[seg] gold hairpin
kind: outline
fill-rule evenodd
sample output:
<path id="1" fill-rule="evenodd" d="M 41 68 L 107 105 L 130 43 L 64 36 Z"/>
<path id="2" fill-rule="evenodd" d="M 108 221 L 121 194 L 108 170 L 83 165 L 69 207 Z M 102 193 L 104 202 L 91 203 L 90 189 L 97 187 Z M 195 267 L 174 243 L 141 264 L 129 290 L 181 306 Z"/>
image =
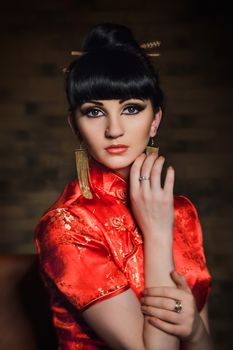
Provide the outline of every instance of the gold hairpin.
<path id="1" fill-rule="evenodd" d="M 142 43 L 140 46 L 141 48 L 146 49 L 150 49 L 159 47 L 161 44 L 161 42 L 157 40 L 155 41 Z M 73 56 L 79 56 L 83 54 L 85 52 L 83 51 L 71 51 L 70 55 L 71 54 Z M 149 56 L 156 57 L 160 56 L 160 53 L 147 53 L 149 52 L 145 53 Z M 64 74 L 69 72 L 69 71 L 66 67 L 62 69 L 62 70 Z"/>
<path id="2" fill-rule="evenodd" d="M 150 49 L 159 47 L 161 44 L 161 42 L 157 40 L 155 41 L 143 43 L 139 46 L 142 47 L 144 49 Z M 160 56 L 160 53 L 145 53 L 149 56 Z"/>
<path id="3" fill-rule="evenodd" d="M 81 51 L 71 51 L 71 55 L 81 55 L 84 53 Z"/>
<path id="4" fill-rule="evenodd" d="M 75 55 L 79 56 L 83 54 L 83 52 L 79 51 L 73 51 L 72 50 L 71 55 Z M 147 53 L 148 56 L 160 56 L 160 54 L 158 53 Z"/>
<path id="5" fill-rule="evenodd" d="M 142 47 L 144 49 L 148 49 L 155 48 L 159 47 L 161 44 L 161 42 L 157 40 L 155 41 L 143 43 L 139 46 Z M 71 51 L 71 55 L 76 55 L 78 56 L 83 54 L 83 52 L 81 51 Z M 152 56 L 160 56 L 160 54 L 158 53 L 147 53 L 147 55 Z"/>
<path id="6" fill-rule="evenodd" d="M 146 49 L 150 49 L 154 47 L 159 47 L 161 44 L 161 42 L 157 40 L 158 41 L 148 42 L 144 43 L 139 46 Z"/>
<path id="7" fill-rule="evenodd" d="M 159 56 L 161 55 L 158 53 L 147 53 L 148 56 L 156 56 L 154 57 Z"/>

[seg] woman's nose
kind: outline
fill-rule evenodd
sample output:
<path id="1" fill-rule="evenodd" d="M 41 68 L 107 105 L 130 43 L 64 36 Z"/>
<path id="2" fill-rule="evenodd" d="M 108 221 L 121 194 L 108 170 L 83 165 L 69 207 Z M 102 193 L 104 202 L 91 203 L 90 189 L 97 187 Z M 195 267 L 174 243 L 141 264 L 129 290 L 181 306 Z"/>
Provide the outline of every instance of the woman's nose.
<path id="1" fill-rule="evenodd" d="M 109 138 L 116 138 L 123 135 L 124 131 L 122 126 L 118 118 L 116 118 L 112 119 L 110 117 L 107 123 L 105 132 L 105 136 Z"/>

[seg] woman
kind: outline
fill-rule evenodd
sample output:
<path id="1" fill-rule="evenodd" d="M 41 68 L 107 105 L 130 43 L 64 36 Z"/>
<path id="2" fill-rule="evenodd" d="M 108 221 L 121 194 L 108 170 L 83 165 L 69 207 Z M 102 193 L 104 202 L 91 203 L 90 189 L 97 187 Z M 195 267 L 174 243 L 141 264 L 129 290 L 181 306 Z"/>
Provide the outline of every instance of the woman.
<path id="1" fill-rule="evenodd" d="M 50 290 L 54 324 L 58 334 L 60 350 L 83 349 L 130 349 L 134 350 L 157 349 L 199 349 L 212 349 L 207 310 L 207 301 L 211 287 L 211 277 L 207 267 L 202 242 L 202 231 L 195 206 L 186 196 L 173 194 L 175 170 L 170 166 L 167 170 L 163 189 L 161 185 L 161 173 L 165 158 L 158 155 L 158 148 L 148 145 L 148 141 L 155 137 L 161 121 L 163 109 L 163 95 L 159 85 L 158 77 L 151 64 L 148 56 L 136 41 L 128 28 L 117 24 L 105 23 L 93 27 L 86 39 L 81 55 L 71 63 L 67 71 L 66 90 L 69 107 L 68 123 L 82 145 L 76 151 L 77 179 L 66 185 L 60 197 L 42 216 L 35 230 L 35 241 L 38 251 L 43 279 Z"/>

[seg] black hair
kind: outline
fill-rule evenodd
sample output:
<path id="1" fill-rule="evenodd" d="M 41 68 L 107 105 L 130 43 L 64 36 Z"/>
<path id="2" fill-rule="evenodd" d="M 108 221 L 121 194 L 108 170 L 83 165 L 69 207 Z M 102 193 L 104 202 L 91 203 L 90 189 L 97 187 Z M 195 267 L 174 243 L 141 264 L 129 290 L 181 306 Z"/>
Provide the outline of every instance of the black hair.
<path id="1" fill-rule="evenodd" d="M 87 100 L 135 98 L 150 99 L 152 104 L 153 110 L 157 111 L 159 107 L 163 110 L 163 94 L 160 88 L 158 75 L 155 71 L 149 58 L 137 42 L 129 28 L 123 25 L 112 23 L 102 23 L 94 26 L 86 36 L 83 47 L 80 51 L 84 51 L 82 55 L 77 57 L 69 66 L 66 74 L 65 86 L 66 94 L 69 105 L 69 112 L 74 115 L 78 107 Z"/>

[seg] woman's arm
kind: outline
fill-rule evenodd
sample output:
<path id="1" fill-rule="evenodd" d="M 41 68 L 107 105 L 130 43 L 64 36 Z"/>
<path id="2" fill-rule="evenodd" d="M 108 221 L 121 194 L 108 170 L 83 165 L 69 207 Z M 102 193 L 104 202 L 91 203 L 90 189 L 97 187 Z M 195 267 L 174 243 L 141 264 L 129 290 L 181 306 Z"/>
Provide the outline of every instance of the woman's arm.
<path id="1" fill-rule="evenodd" d="M 189 350 L 196 349 L 205 349 L 209 350 L 213 347 L 209 329 L 208 320 L 207 303 L 199 314 L 197 304 L 209 295 L 210 289 L 211 277 L 207 268 L 203 247 L 202 232 L 197 212 L 192 202 L 186 198 L 182 206 L 182 224 L 179 228 L 179 231 L 186 235 L 189 244 L 191 255 L 187 255 L 187 262 L 182 261 L 182 267 L 191 264 L 190 257 L 194 256 L 197 262 L 202 261 L 202 264 L 197 264 L 193 260 L 193 269 L 192 276 L 197 275 L 196 288 L 199 283 L 199 292 L 203 294 L 195 297 L 185 276 L 174 270 L 171 274 L 172 280 L 176 283 L 177 288 L 163 287 L 165 288 L 154 287 L 146 288 L 146 292 L 141 300 L 142 304 L 142 311 L 148 315 L 150 321 L 155 327 L 160 329 L 179 338 L 181 342 L 181 348 Z M 183 307 L 181 313 L 174 313 L 174 300 L 181 300 Z M 186 243 L 181 250 L 186 251 Z M 191 229 L 192 235 L 189 234 L 188 226 Z M 179 268 L 179 263 L 175 266 Z M 197 300 L 196 300 L 197 297 L 201 299 Z"/>
<path id="2" fill-rule="evenodd" d="M 89 308 L 82 312 L 83 317 L 88 324 L 103 341 L 112 349 L 117 350 L 146 350 L 143 341 L 143 329 L 144 317 L 141 311 L 139 301 L 133 290 L 130 287 L 129 289 L 119 294 L 108 299 L 106 299 L 89 307 Z"/>
<path id="3" fill-rule="evenodd" d="M 161 156 L 157 158 L 155 154 L 151 154 L 146 157 L 144 154 L 137 158 L 131 167 L 130 178 L 131 179 L 130 186 L 131 206 L 137 222 L 141 229 L 144 239 L 144 270 L 145 288 L 152 287 L 177 287 L 172 280 L 170 274 L 174 269 L 173 252 L 173 234 L 174 212 L 174 197 L 173 193 L 174 181 L 174 168 L 168 167 L 163 189 L 161 186 L 161 173 L 165 158 Z M 144 317 L 143 338 L 146 349 L 151 350 L 174 350 L 179 349 L 179 338 L 164 331 L 152 325 L 148 321 L 148 316 Z M 140 175 L 144 175 L 150 179 L 150 181 L 138 181 Z"/>
<path id="4" fill-rule="evenodd" d="M 131 172 L 130 176 L 131 180 L 130 185 L 131 207 L 136 220 L 140 227 L 144 237 L 144 259 L 145 287 L 160 286 L 174 287 L 175 285 L 170 276 L 170 272 L 174 269 L 173 254 L 173 226 L 174 214 L 173 193 L 174 173 L 173 169 L 169 169 L 165 180 L 164 189 L 161 189 L 160 183 L 162 166 L 165 158 L 161 157 L 156 161 L 155 155 L 149 155 L 145 160 L 145 155 L 141 155 L 134 163 L 131 168 Z M 140 303 L 130 290 L 92 306 L 87 310 L 83 312 L 84 317 L 91 327 L 110 345 L 112 349 L 133 350 L 175 350 L 179 349 L 179 340 L 176 336 L 169 334 L 155 327 L 148 323 L 148 317 L 143 315 L 140 307 Z M 139 178 L 140 174 L 146 175 L 150 174 L 151 178 L 151 182 L 143 181 L 140 185 Z"/>
<path id="5" fill-rule="evenodd" d="M 170 276 L 170 272 L 174 269 L 174 264 L 172 252 L 172 245 L 168 245 L 167 242 L 164 245 L 161 241 L 160 243 L 145 239 L 144 242 L 144 253 L 145 257 L 144 265 L 145 287 L 167 286 L 176 287 Z M 143 336 L 144 338 L 145 348 L 149 350 L 172 350 L 179 349 L 180 342 L 178 337 L 167 333 L 157 328 L 149 322 L 148 323 L 149 316 L 145 315 Z"/>

